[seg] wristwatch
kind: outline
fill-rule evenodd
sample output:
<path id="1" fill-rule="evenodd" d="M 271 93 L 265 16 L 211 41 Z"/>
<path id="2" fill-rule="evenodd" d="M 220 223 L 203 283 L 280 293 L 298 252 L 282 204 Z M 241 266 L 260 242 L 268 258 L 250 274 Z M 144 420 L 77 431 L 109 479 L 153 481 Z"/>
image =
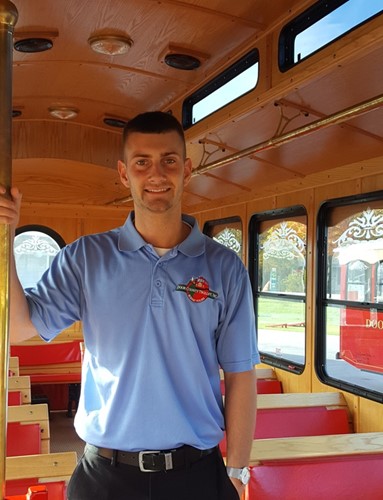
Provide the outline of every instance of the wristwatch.
<path id="1" fill-rule="evenodd" d="M 249 467 L 238 468 L 230 467 L 226 467 L 228 476 L 234 478 L 239 479 L 242 483 L 243 485 L 247 485 L 250 479 L 250 472 Z"/>

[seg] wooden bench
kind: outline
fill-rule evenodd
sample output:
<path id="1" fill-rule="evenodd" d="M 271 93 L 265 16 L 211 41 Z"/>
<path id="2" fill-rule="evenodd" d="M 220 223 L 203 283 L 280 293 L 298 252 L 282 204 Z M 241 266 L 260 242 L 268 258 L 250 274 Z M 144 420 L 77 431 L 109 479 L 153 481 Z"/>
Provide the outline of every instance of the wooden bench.
<path id="1" fill-rule="evenodd" d="M 352 418 L 343 394 L 339 392 L 325 392 L 323 393 L 291 393 L 258 395 L 257 402 L 257 418 L 254 438 L 259 439 L 336 434 L 353 433 Z M 224 438 L 220 444 L 222 454 L 226 456 L 226 439 Z"/>
<path id="2" fill-rule="evenodd" d="M 19 344 L 11 346 L 11 354 L 19 358 L 20 374 L 30 376 L 32 388 L 32 400 L 38 402 L 49 402 L 50 409 L 62 410 L 67 409 L 70 416 L 73 404 L 76 409 L 78 404 L 79 389 L 81 381 L 81 341 L 77 341 L 34 344 Z M 75 393 L 76 399 L 72 398 Z"/>
<path id="3" fill-rule="evenodd" d="M 32 384 L 81 383 L 81 360 L 80 341 L 73 341 L 71 342 L 35 344 L 32 345 L 26 344 L 11 345 L 11 356 L 18 356 L 19 362 L 20 375 L 29 375 Z"/>
<path id="4" fill-rule="evenodd" d="M 273 369 L 263 368 L 256 368 L 257 380 L 257 394 L 278 394 L 283 392 L 281 382 L 277 378 Z M 225 392 L 224 379 L 224 375 L 222 370 L 220 370 L 221 384 L 221 391 L 223 395 Z"/>
<path id="5" fill-rule="evenodd" d="M 20 397 L 20 404 L 31 404 L 31 382 L 29 376 L 23 375 L 25 376 L 12 376 L 8 378 L 8 397 L 12 402 L 12 393 L 19 393 Z"/>
<path id="6" fill-rule="evenodd" d="M 66 500 L 66 486 L 77 464 L 77 456 L 76 452 L 64 452 L 62 453 L 43 454 L 35 456 L 11 457 L 6 457 L 6 500 L 26 499 L 26 493 L 30 487 L 33 493 L 32 498 L 47 498 L 55 500 Z M 47 496 L 38 496 L 34 493 L 43 493 L 46 492 Z"/>
<path id="7" fill-rule="evenodd" d="M 9 359 L 9 375 L 10 377 L 15 376 L 19 376 L 19 360 L 17 356 L 11 356 Z"/>
<path id="8" fill-rule="evenodd" d="M 4 500 L 48 500 L 53 497 L 49 493 L 47 487 L 44 485 L 36 485 L 28 488 L 27 493 L 22 495 L 16 495 L 6 496 Z M 55 496 L 54 498 L 58 499 L 60 498 L 65 499 L 62 493 L 61 496 Z"/>
<path id="9" fill-rule="evenodd" d="M 49 417 L 48 406 L 45 404 L 36 404 L 32 405 L 12 406 L 8 407 L 8 424 L 13 423 L 18 423 L 22 425 L 35 424 L 39 424 L 41 440 L 41 453 L 49 453 L 50 449 L 50 438 Z"/>
<path id="10" fill-rule="evenodd" d="M 343 394 L 339 392 L 325 392 L 321 393 L 292 393 L 259 395 L 257 405 L 257 423 L 254 438 L 260 438 L 285 437 L 328 434 L 337 434 L 353 432 L 352 418 Z"/>
<path id="11" fill-rule="evenodd" d="M 36 455 L 41 453 L 41 431 L 39 423 L 32 423 L 22 424 L 18 422 L 12 422 L 7 424 L 6 443 L 6 456 Z"/>
<path id="12" fill-rule="evenodd" d="M 350 434 L 254 440 L 251 453 L 251 478 L 245 496 L 245 500 L 273 500 L 280 497 L 286 500 L 295 500 L 300 497 L 309 500 L 319 500 L 325 498 L 333 498 L 339 500 L 361 500 L 382 498 L 382 487 L 381 472 L 383 465 L 383 432 L 359 433 Z"/>

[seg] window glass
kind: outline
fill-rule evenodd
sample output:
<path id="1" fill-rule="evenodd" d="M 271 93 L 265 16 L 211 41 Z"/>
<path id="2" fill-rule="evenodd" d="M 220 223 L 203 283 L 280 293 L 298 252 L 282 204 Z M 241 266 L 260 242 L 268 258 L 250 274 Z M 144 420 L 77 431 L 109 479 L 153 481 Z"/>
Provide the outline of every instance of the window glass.
<path id="1" fill-rule="evenodd" d="M 285 216 L 281 210 L 281 217 L 276 217 L 273 211 L 273 219 L 264 218 L 268 215 L 254 216 L 251 221 L 251 233 L 250 252 L 253 257 L 250 274 L 255 292 L 255 301 L 257 321 L 258 343 L 262 361 L 270 364 L 274 364 L 298 372 L 302 371 L 305 361 L 305 335 L 306 325 L 305 314 L 306 292 L 306 237 L 307 227 L 305 215 L 298 215 L 304 210 L 300 207 L 295 210 L 288 210 Z"/>
<path id="2" fill-rule="evenodd" d="M 324 244 L 323 252 L 318 247 L 322 259 L 318 259 L 318 283 L 324 287 L 319 305 L 317 327 L 318 335 L 323 332 L 319 342 L 320 347 L 318 364 L 324 367 L 322 375 L 326 382 L 336 386 L 346 384 L 351 392 L 379 400 L 383 392 L 382 378 L 383 372 L 383 236 L 383 199 L 377 200 L 372 198 L 370 202 L 366 201 L 344 205 L 336 200 L 321 209 L 320 228 Z"/>
<path id="3" fill-rule="evenodd" d="M 258 82 L 259 68 L 259 54 L 257 49 L 253 49 L 239 60 L 226 69 L 220 74 L 188 97 L 183 101 L 182 117 L 183 127 L 186 129 L 221 108 L 255 88 Z"/>
<path id="4" fill-rule="evenodd" d="M 63 241 L 59 235 L 54 239 L 54 232 L 50 231 L 53 237 L 42 229 L 26 229 L 20 228 L 16 234 L 14 244 L 14 252 L 17 272 L 23 288 L 33 287 L 45 271 L 50 265 L 53 259 L 63 245 Z"/>
<path id="5" fill-rule="evenodd" d="M 332 2 L 320 0 L 313 5 L 283 28 L 280 39 L 280 53 L 281 69 L 285 70 L 301 61 L 333 41 L 374 16 L 381 13 L 383 9 L 382 0 L 370 0 L 367 2 L 364 0 L 332 0 Z"/>
<path id="6" fill-rule="evenodd" d="M 306 239 L 306 225 L 298 221 L 290 220 L 283 220 L 282 222 L 278 221 L 269 228 L 260 233 L 259 238 L 260 253 L 259 256 L 259 269 L 262 287 L 262 291 L 268 291 L 273 293 L 304 294 L 305 290 Z"/>
<path id="7" fill-rule="evenodd" d="M 242 223 L 240 217 L 234 217 L 230 218 L 213 221 L 209 221 L 205 223 L 203 232 L 221 244 L 231 249 L 241 258 L 242 256 Z"/>
<path id="8" fill-rule="evenodd" d="M 207 116 L 251 90 L 256 86 L 258 79 L 258 63 L 256 63 L 244 71 L 195 104 L 192 106 L 192 122 L 193 124 L 201 120 Z"/>

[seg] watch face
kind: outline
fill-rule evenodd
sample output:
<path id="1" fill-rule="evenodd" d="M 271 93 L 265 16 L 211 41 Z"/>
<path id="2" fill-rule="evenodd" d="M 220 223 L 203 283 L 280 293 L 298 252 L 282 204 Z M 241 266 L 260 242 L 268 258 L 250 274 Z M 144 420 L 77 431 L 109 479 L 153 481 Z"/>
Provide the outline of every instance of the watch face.
<path id="1" fill-rule="evenodd" d="M 240 479 L 245 486 L 249 481 L 250 479 L 250 472 L 248 467 L 244 467 L 246 468 L 243 468 L 241 474 Z"/>

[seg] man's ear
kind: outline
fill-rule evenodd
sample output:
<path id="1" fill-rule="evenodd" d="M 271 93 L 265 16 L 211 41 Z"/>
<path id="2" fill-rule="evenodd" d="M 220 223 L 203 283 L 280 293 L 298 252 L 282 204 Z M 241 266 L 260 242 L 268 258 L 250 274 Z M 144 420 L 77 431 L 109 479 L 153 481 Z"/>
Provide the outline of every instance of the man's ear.
<path id="1" fill-rule="evenodd" d="M 120 160 L 118 160 L 118 166 L 117 164 L 119 176 L 122 183 L 125 187 L 130 188 L 130 185 L 129 180 L 127 174 L 127 168 L 125 164 L 125 163 Z"/>
<path id="2" fill-rule="evenodd" d="M 186 186 L 189 182 L 191 178 L 192 174 L 192 162 L 190 158 L 186 158 L 185 160 L 184 167 L 184 186 Z"/>

